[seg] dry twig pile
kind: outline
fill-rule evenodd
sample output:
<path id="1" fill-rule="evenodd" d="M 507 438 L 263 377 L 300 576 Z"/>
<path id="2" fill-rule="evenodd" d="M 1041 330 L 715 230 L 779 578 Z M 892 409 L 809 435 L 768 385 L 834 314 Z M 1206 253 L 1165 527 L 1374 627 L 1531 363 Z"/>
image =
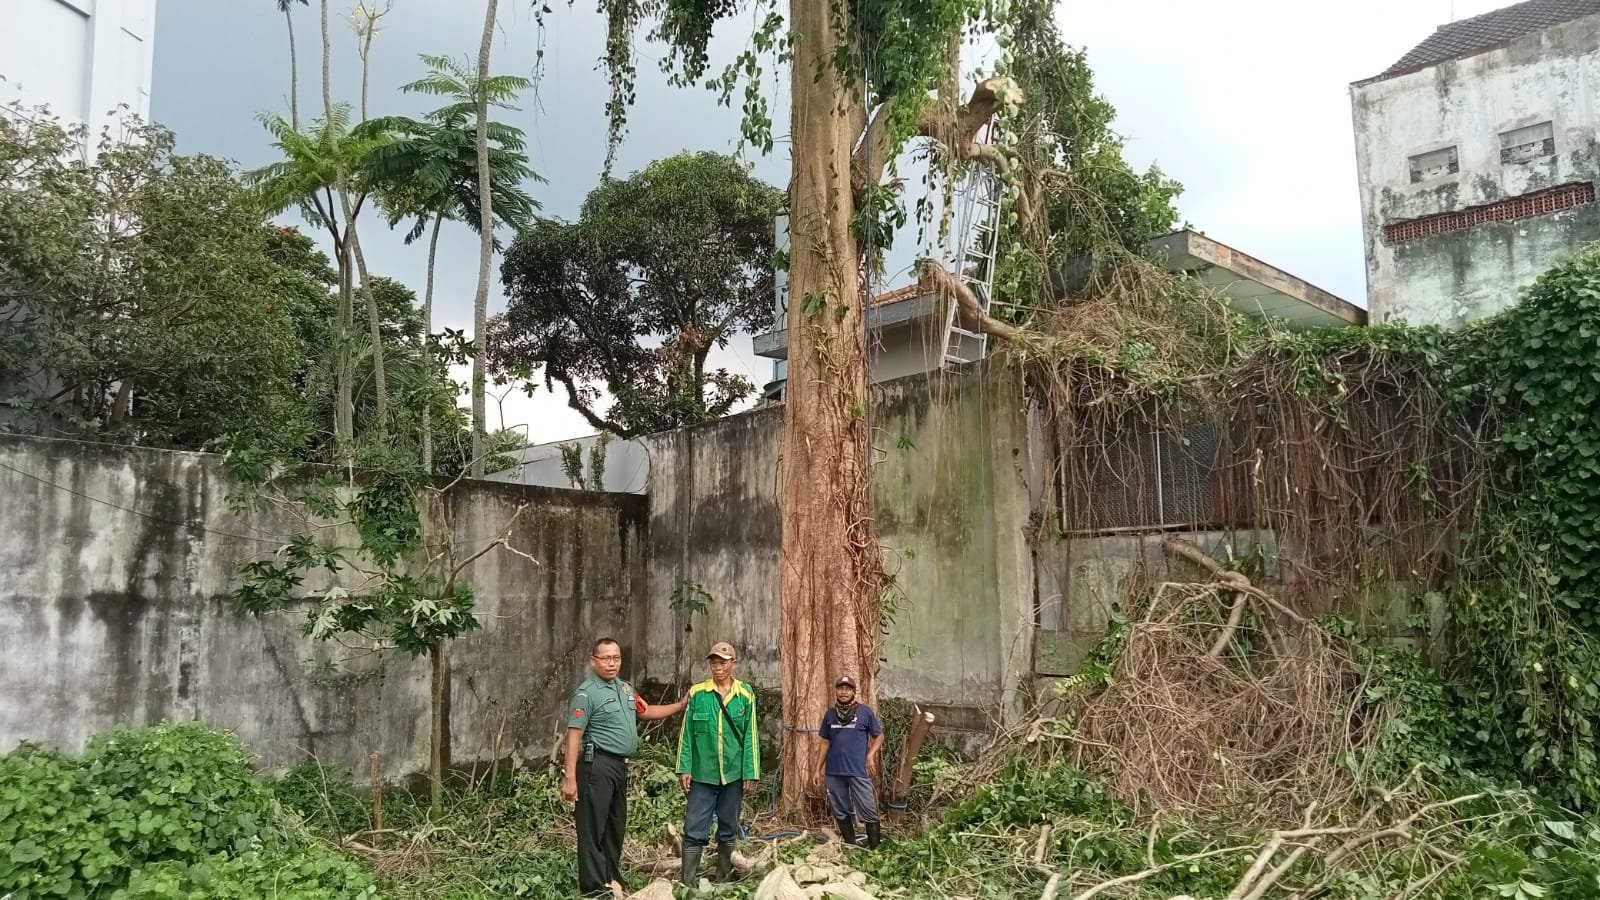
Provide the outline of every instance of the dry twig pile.
<path id="1" fill-rule="evenodd" d="M 1228 813 L 1249 822 L 1293 823 L 1313 800 L 1326 806 L 1351 796 L 1358 786 L 1339 758 L 1371 733 L 1358 700 L 1361 678 L 1345 645 L 1235 572 L 1228 572 L 1191 545 L 1170 538 L 1163 544 L 1169 553 L 1198 561 L 1219 579 L 1207 584 L 1159 584 L 1142 620 L 1130 628 L 1108 686 L 1074 705 L 1073 761 L 1082 768 L 1106 774 L 1114 791 L 1136 809 Z"/>

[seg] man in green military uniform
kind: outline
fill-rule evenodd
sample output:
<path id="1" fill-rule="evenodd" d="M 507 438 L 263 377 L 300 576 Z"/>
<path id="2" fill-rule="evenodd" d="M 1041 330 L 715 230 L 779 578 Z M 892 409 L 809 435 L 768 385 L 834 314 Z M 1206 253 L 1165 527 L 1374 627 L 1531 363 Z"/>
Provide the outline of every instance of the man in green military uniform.
<path id="1" fill-rule="evenodd" d="M 687 799 L 680 879 L 684 884 L 695 885 L 696 873 L 709 838 L 712 818 L 717 820 L 717 881 L 726 882 L 732 874 L 732 855 L 739 831 L 742 800 L 746 787 L 753 789 L 759 776 L 759 753 L 754 692 L 749 685 L 732 677 L 737 656 L 731 644 L 719 642 L 712 646 L 706 660 L 712 677 L 691 687 L 687 699 L 689 710 L 680 729 L 678 771 Z"/>
<path id="2" fill-rule="evenodd" d="M 622 662 L 620 643 L 608 637 L 596 641 L 590 658 L 591 674 L 577 687 L 568 705 L 562 798 L 575 803 L 579 890 L 586 896 L 609 896 L 608 884 L 621 881 L 620 859 L 626 823 L 627 759 L 638 750 L 637 719 L 656 720 L 681 712 L 686 707 L 687 697 L 667 706 L 646 705 L 630 685 L 618 678 Z"/>

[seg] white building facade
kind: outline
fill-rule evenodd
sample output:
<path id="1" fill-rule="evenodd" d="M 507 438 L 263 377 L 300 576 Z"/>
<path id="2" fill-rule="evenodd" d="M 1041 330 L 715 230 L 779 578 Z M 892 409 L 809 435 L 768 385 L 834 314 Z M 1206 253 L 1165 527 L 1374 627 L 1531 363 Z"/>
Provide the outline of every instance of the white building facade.
<path id="1" fill-rule="evenodd" d="M 1596 139 L 1596 91 L 1600 89 L 1600 0 L 1531 0 L 1493 12 L 1445 25 L 1382 74 L 1352 86 L 1353 117 L 1364 229 L 1369 308 L 1373 324 L 1397 320 L 1454 327 L 1513 306 L 1520 292 L 1559 259 L 1600 236 L 1600 205 L 1596 204 L 1596 180 L 1600 175 L 1600 146 Z"/>
<path id="2" fill-rule="evenodd" d="M 0 101 L 47 107 L 64 120 L 90 126 L 90 152 L 98 142 L 100 130 L 127 113 L 149 119 L 156 0 L 3 0 L 0 4 L 0 73 L 6 81 L 0 88 Z"/>

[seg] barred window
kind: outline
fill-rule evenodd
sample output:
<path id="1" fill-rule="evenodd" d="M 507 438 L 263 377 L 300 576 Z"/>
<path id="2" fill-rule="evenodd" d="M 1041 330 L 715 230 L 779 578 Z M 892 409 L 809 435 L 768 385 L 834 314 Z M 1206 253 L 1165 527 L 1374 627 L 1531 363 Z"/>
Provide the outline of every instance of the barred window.
<path id="1" fill-rule="evenodd" d="M 1063 460 L 1057 468 L 1064 530 L 1071 534 L 1211 527 L 1218 524 L 1213 478 L 1219 439 L 1216 426 L 1208 422 L 1174 430 L 1145 427 L 1129 430 L 1109 440 L 1102 448 L 1063 450 L 1084 455 L 1076 461 Z"/>
<path id="2" fill-rule="evenodd" d="M 1418 183 L 1431 178 L 1459 173 L 1459 162 L 1457 148 L 1452 146 L 1409 157 L 1409 171 L 1411 183 Z"/>
<path id="3" fill-rule="evenodd" d="M 1552 122 L 1548 121 L 1500 133 L 1501 161 L 1503 165 L 1513 165 L 1526 163 L 1552 156 L 1556 153 Z"/>

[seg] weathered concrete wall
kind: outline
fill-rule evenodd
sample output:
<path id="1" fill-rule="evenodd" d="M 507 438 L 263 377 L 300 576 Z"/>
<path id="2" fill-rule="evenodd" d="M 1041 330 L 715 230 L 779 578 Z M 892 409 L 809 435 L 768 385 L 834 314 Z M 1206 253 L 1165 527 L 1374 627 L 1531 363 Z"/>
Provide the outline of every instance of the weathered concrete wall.
<path id="1" fill-rule="evenodd" d="M 1502 222 L 1488 222 L 1461 230 L 1389 244 L 1384 241 L 1383 225 L 1481 206 L 1558 185 L 1594 181 L 1600 174 L 1600 147 L 1597 143 L 1595 89 L 1600 82 L 1600 16 L 1590 16 L 1516 39 L 1504 47 L 1409 74 L 1354 86 L 1352 96 L 1358 169 L 1364 221 L 1369 299 L 1373 323 L 1399 318 L 1417 324 L 1457 325 L 1512 306 L 1519 292 L 1559 258 L 1600 235 L 1600 204 L 1591 203 L 1556 213 Z M 1548 121 L 1553 124 L 1555 155 L 1523 163 L 1501 163 L 1500 133 Z M 1459 172 L 1411 181 L 1409 158 L 1453 146 L 1457 151 Z"/>
<path id="2" fill-rule="evenodd" d="M 231 513 L 219 457 L 0 435 L 0 685 L 0 751 L 26 739 L 72 748 L 113 723 L 144 724 L 167 718 L 195 718 L 236 731 L 268 768 L 283 768 L 311 755 L 364 768 L 369 752 L 380 752 L 390 773 L 422 771 L 427 760 L 428 664 L 393 653 L 351 655 L 302 638 L 300 610 L 256 620 L 232 611 L 225 602 L 240 563 L 267 555 L 303 526 L 287 512 Z M 451 731 L 457 761 L 487 757 L 503 722 L 502 752 L 547 753 L 589 639 L 610 632 L 634 645 L 643 640 L 642 617 L 630 614 L 644 583 L 645 502 L 641 497 L 475 482 L 456 489 L 451 514 L 431 513 L 427 529 L 454 526 L 457 547 L 477 548 L 498 537 L 521 504 L 528 504 L 510 532 L 510 544 L 537 561 L 494 550 L 468 567 L 484 629 L 453 644 Z"/>
<path id="3" fill-rule="evenodd" d="M 1074 537 L 1043 542 L 1037 549 L 1039 628 L 1036 638 L 1035 672 L 1046 677 L 1074 675 L 1088 654 L 1105 635 L 1114 610 L 1126 598 L 1130 587 L 1152 580 L 1207 580 L 1192 564 L 1173 561 L 1161 550 L 1162 532 Z M 1270 533 L 1207 531 L 1176 534 L 1220 561 L 1257 559 L 1271 564 L 1275 551 Z"/>
<path id="4" fill-rule="evenodd" d="M 1014 702 L 1018 684 L 1029 673 L 1032 623 L 1032 559 L 1024 536 L 1028 520 L 1027 431 L 1019 387 L 996 365 L 988 370 L 907 378 L 874 386 L 868 415 L 875 447 L 875 510 L 881 539 L 906 597 L 882 643 L 884 695 L 945 708 L 943 721 L 978 726 L 1004 702 Z M 706 646 L 714 640 L 729 639 L 740 648 L 744 673 L 758 683 L 776 688 L 780 525 L 777 496 L 784 412 L 780 405 L 647 439 L 652 450 L 649 585 L 651 615 L 648 669 L 656 677 L 671 671 L 699 672 Z M 696 584 L 710 595 L 707 613 L 692 620 L 667 608 L 675 587 Z"/>
<path id="5" fill-rule="evenodd" d="M 707 423 L 645 438 L 652 461 L 649 492 L 650 518 L 648 594 L 650 614 L 647 670 L 655 679 L 702 674 L 708 645 L 720 639 L 734 642 L 739 651 L 741 676 L 764 686 L 777 687 L 778 579 L 780 560 L 780 523 L 777 498 L 784 408 L 769 406 Z M 691 591 L 694 586 L 706 591 L 706 613 L 694 615 L 670 608 L 674 591 Z"/>

